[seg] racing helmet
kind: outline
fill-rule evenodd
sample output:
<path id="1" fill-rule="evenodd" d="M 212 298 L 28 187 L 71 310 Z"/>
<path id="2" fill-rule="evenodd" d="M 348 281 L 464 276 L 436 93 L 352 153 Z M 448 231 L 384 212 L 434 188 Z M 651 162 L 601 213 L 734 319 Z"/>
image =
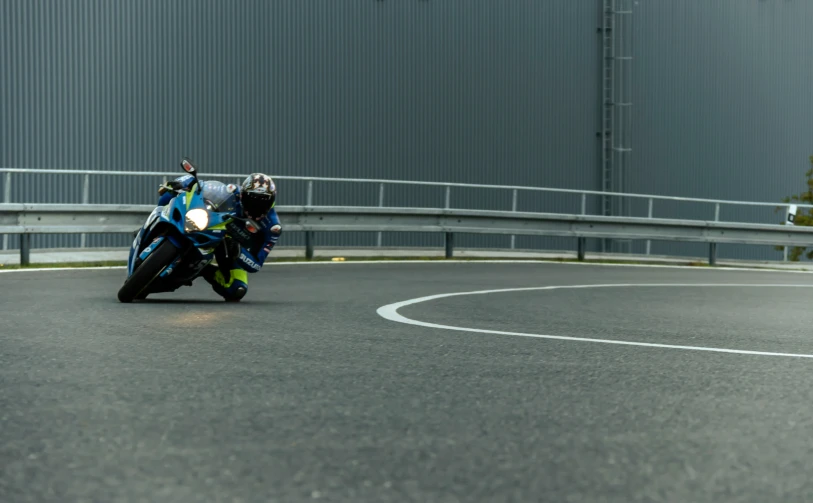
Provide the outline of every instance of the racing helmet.
<path id="1" fill-rule="evenodd" d="M 242 183 L 240 187 L 240 198 L 242 207 L 245 214 L 253 220 L 258 221 L 265 217 L 275 204 L 277 192 L 276 186 L 271 177 L 261 173 L 251 173 Z"/>

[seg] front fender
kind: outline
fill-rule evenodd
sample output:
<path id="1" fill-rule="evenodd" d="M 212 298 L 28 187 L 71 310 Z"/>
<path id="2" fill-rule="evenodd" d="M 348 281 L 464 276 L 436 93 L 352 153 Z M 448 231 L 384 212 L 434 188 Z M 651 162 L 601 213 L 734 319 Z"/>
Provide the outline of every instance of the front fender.
<path id="1" fill-rule="evenodd" d="M 139 231 L 137 232 L 129 251 L 128 262 L 128 275 L 131 275 L 135 267 L 136 258 L 140 257 L 140 253 L 143 249 L 142 242 L 151 234 L 160 218 L 162 211 L 165 211 L 166 206 L 158 206 L 152 210 L 152 211 Z"/>

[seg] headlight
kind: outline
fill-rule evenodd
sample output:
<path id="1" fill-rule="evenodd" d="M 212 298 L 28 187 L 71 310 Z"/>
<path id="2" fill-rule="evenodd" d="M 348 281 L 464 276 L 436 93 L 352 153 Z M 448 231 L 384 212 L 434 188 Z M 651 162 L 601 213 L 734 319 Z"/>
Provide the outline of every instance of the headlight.
<path id="1" fill-rule="evenodd" d="M 197 208 L 191 210 L 186 213 L 185 222 L 185 231 L 187 232 L 204 230 L 209 225 L 209 216 L 206 210 Z"/>

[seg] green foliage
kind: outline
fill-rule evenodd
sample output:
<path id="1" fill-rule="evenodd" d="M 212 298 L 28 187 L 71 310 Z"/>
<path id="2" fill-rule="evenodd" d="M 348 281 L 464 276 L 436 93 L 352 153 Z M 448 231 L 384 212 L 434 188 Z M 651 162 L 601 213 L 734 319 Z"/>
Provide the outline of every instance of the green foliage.
<path id="1" fill-rule="evenodd" d="M 813 168 L 811 168 L 805 173 L 807 190 L 799 194 L 786 197 L 781 200 L 785 203 L 808 204 L 813 204 Z M 794 222 L 794 226 L 813 226 L 813 208 L 799 208 Z M 806 252 L 807 247 L 791 247 L 788 252 L 788 260 L 798 262 L 803 253 L 807 259 L 813 260 L 813 251 Z M 777 212 L 785 212 L 788 208 L 784 206 L 776 209 Z M 777 246 L 776 249 L 780 251 L 784 250 L 785 246 Z M 813 156 L 809 156 L 809 162 L 813 165 Z"/>

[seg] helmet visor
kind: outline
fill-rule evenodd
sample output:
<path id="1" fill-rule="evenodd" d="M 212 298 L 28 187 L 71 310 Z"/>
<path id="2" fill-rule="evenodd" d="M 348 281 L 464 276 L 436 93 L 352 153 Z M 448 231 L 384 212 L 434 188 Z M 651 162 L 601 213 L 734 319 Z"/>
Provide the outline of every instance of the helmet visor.
<path id="1" fill-rule="evenodd" d="M 275 201 L 275 195 L 272 193 L 266 193 L 246 192 L 242 194 L 241 201 L 244 211 L 251 219 L 258 220 L 264 218 L 273 206 Z"/>

